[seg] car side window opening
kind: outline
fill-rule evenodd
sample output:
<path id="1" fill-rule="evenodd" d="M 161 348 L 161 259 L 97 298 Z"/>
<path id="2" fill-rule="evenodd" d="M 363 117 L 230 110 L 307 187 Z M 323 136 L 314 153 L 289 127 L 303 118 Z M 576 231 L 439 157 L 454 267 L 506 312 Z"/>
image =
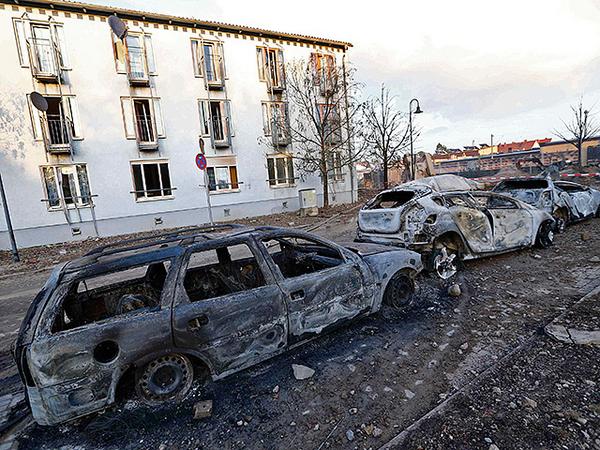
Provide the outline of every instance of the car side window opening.
<path id="1" fill-rule="evenodd" d="M 264 275 L 253 253 L 247 244 L 236 244 L 191 253 L 184 279 L 184 287 L 190 301 L 194 302 L 213 298 L 253 289 L 266 285 Z"/>
<path id="2" fill-rule="evenodd" d="M 492 209 L 519 209 L 516 203 L 509 199 L 493 195 L 489 197 L 487 204 L 487 208 Z"/>
<path id="3" fill-rule="evenodd" d="M 68 330 L 109 318 L 131 313 L 152 310 L 159 307 L 162 291 L 171 262 L 167 260 L 136 267 L 128 267 L 118 271 L 73 281 L 69 286 L 52 325 L 51 333 Z"/>
<path id="4" fill-rule="evenodd" d="M 449 207 L 456 206 L 471 208 L 474 208 L 464 196 L 454 195 L 451 196 L 446 196 L 445 199 Z"/>
<path id="5" fill-rule="evenodd" d="M 340 265 L 344 263 L 344 259 L 341 253 L 336 249 L 312 240 L 296 237 L 280 237 L 271 239 L 265 239 L 262 241 L 284 278 L 292 278 L 316 272 Z"/>

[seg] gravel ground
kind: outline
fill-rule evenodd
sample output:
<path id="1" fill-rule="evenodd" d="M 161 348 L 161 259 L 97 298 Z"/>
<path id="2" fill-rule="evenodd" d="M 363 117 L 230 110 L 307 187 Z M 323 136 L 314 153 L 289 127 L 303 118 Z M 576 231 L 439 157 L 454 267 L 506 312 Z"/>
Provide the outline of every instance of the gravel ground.
<path id="1" fill-rule="evenodd" d="M 600 265 L 594 257 L 600 255 L 600 219 L 574 225 L 558 236 L 554 247 L 546 250 L 531 249 L 468 263 L 456 280 L 463 290 L 459 298 L 447 296 L 448 284 L 424 275 L 419 277 L 419 300 L 412 310 L 402 314 L 387 310 L 321 337 L 286 354 L 221 381 L 195 387 L 193 395 L 179 404 L 150 409 L 132 400 L 98 416 L 73 424 L 50 428 L 32 425 L 19 435 L 20 448 L 182 449 L 187 448 L 379 448 L 409 429 L 393 448 L 511 448 L 583 448 L 595 445 L 600 415 L 598 348 L 563 344 L 544 335 L 542 328 L 600 283 Z M 356 212 L 339 215 L 315 232 L 341 240 L 351 239 Z M 193 419 L 193 403 L 208 398 L 214 401 L 213 416 L 202 420 Z M 291 364 L 302 364 L 315 369 L 315 375 L 301 382 L 293 377 Z M 420 419 L 435 408 L 439 411 L 426 420 Z M 585 317 L 590 312 L 578 307 L 577 314 Z"/>

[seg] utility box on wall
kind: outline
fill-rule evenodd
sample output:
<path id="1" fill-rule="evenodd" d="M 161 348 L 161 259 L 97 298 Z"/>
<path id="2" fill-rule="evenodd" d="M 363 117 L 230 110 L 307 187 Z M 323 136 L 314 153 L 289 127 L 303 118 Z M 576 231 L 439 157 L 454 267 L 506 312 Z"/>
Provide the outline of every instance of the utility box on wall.
<path id="1" fill-rule="evenodd" d="M 299 195 L 300 215 L 303 216 L 318 216 L 318 211 L 316 189 L 311 188 L 309 189 L 302 189 L 298 191 Z"/>

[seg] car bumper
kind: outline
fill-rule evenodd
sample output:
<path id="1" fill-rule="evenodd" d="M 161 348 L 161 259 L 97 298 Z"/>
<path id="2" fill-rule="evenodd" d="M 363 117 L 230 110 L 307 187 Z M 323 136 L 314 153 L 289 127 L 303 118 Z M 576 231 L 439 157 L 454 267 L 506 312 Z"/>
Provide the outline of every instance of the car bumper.
<path id="1" fill-rule="evenodd" d="M 27 393 L 33 418 L 39 425 L 54 425 L 75 419 L 82 416 L 104 409 L 113 402 L 112 396 L 110 396 L 107 389 L 101 390 L 97 384 L 92 385 L 83 380 L 71 382 L 42 388 L 27 386 Z"/>

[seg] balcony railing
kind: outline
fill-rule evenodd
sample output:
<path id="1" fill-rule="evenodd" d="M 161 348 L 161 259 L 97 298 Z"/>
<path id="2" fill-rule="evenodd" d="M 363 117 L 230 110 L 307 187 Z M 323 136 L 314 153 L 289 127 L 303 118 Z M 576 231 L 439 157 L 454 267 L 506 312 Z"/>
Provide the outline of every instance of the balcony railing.
<path id="1" fill-rule="evenodd" d="M 135 47 L 128 47 L 128 76 L 129 80 L 132 85 L 148 85 L 149 81 L 145 52 L 143 48 Z"/>
<path id="2" fill-rule="evenodd" d="M 274 120 L 271 125 L 271 135 L 273 146 L 277 147 L 282 146 L 286 146 L 290 144 L 290 137 L 289 128 L 286 123 L 281 123 Z"/>
<path id="3" fill-rule="evenodd" d="M 222 117 L 212 117 L 211 120 L 212 132 L 212 136 L 213 146 L 216 148 L 225 148 L 230 147 L 231 143 L 231 139 L 229 123 L 229 119 Z"/>
<path id="4" fill-rule="evenodd" d="M 136 117 L 136 136 L 139 150 L 156 150 L 158 147 L 158 142 L 154 124 L 154 122 L 151 117 Z"/>
<path id="5" fill-rule="evenodd" d="M 267 67 L 267 74 L 266 78 L 267 84 L 267 89 L 271 92 L 276 92 L 274 93 L 282 92 L 285 88 L 284 65 L 280 62 L 278 62 L 273 65 L 269 64 Z"/>
<path id="6" fill-rule="evenodd" d="M 71 153 L 72 129 L 72 124 L 70 120 L 57 114 L 47 114 L 47 142 L 48 146 L 47 149 L 49 153 Z"/>
<path id="7" fill-rule="evenodd" d="M 60 59 L 56 46 L 49 39 L 39 39 L 33 38 L 28 41 L 29 52 L 30 50 L 32 74 L 41 81 L 55 81 L 60 77 L 60 72 L 57 63 Z"/>

